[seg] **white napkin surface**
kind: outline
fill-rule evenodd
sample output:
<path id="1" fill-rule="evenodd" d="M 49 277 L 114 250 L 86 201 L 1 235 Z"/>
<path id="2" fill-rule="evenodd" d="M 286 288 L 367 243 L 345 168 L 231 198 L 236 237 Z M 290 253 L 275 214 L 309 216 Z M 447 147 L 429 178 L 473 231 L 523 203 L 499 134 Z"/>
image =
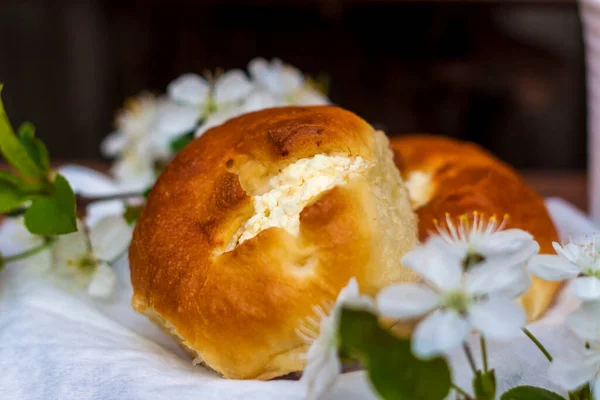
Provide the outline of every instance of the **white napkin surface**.
<path id="1" fill-rule="evenodd" d="M 94 301 L 55 285 L 31 263 L 16 263 L 6 266 L 0 275 L 0 398 L 8 400 L 100 399 L 181 399 L 190 398 L 206 400 L 304 399 L 306 389 L 296 380 L 275 380 L 266 382 L 226 380 L 200 366 L 193 366 L 190 358 L 180 350 L 174 342 L 144 317 L 134 312 L 129 305 L 132 293 L 126 257 L 116 264 L 119 283 L 115 297 L 107 302 Z M 488 343 L 489 364 L 496 369 L 499 391 L 521 383 L 556 389 L 546 377 L 547 362 L 534 345 L 524 336 L 509 343 Z M 543 319 L 529 326 L 551 353 L 557 353 L 575 339 L 561 325 L 568 313 L 578 306 L 566 287 Z M 587 234 L 600 230 L 573 206 L 559 199 L 548 199 L 547 206 L 563 237 Z M 89 194 L 99 193 L 106 194 L 114 191 L 114 185 L 107 177 L 84 168 L 72 166 L 62 170 L 77 191 Z M 325 399 L 376 399 L 363 372 L 351 372 L 342 376 Z M 18 239 L 22 230 L 17 224 L 9 222 L 0 227 L 0 251 L 7 256 L 24 249 Z M 469 387 L 470 374 L 462 353 L 457 351 L 452 357 L 455 379 L 460 386 Z M 118 212 L 121 206 L 115 202 L 95 208 L 91 218 L 93 224 L 102 214 Z M 477 340 L 473 338 L 473 349 L 478 349 Z M 241 336 L 245 327 L 239 326 Z"/>

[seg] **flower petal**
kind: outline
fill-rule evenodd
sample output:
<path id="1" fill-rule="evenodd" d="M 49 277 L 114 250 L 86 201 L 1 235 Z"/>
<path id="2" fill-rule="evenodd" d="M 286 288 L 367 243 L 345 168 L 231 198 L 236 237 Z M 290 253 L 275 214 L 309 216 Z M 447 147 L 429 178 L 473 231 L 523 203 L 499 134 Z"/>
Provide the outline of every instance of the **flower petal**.
<path id="1" fill-rule="evenodd" d="M 396 318 L 410 318 L 422 315 L 430 311 L 438 305 L 440 299 L 438 294 L 427 288 L 418 285 L 410 284 L 399 284 L 390 286 L 381 291 L 377 297 L 377 305 L 381 313 L 387 317 Z"/>
<path id="2" fill-rule="evenodd" d="M 234 69 L 227 72 L 218 79 L 215 85 L 214 92 L 214 99 L 217 104 L 228 104 L 239 101 L 248 95 L 254 88 L 247 76 L 244 72 L 238 69 Z"/>
<path id="3" fill-rule="evenodd" d="M 467 253 L 468 247 L 467 243 L 463 242 L 449 242 L 440 236 L 430 236 L 424 245 L 433 247 L 437 249 L 444 254 L 444 258 L 452 259 L 453 264 L 455 262 L 461 265 L 461 272 L 462 270 L 462 263 Z"/>
<path id="4" fill-rule="evenodd" d="M 529 285 L 530 279 L 523 266 L 519 265 L 498 265 L 500 264 L 486 265 L 485 263 L 481 266 L 473 269 L 466 274 L 465 284 L 468 292 L 473 295 L 477 296 L 481 295 L 501 292 L 514 294 L 515 297 L 525 291 Z M 513 289 L 518 288 L 518 290 Z"/>
<path id="5" fill-rule="evenodd" d="M 304 83 L 304 76 L 298 69 L 288 64 L 284 64 L 281 60 L 276 59 L 271 62 L 278 75 L 278 79 L 274 80 L 273 83 L 277 82 L 277 86 L 271 88 L 275 93 L 279 93 L 283 95 L 295 93 L 303 87 Z"/>
<path id="6" fill-rule="evenodd" d="M 600 399 L 600 378 L 597 373 L 592 381 L 590 381 L 591 388 L 592 392 L 592 398 L 595 399 Z"/>
<path id="7" fill-rule="evenodd" d="M 504 340 L 515 337 L 521 334 L 521 328 L 526 324 L 526 317 L 524 311 L 513 301 L 505 297 L 495 296 L 485 300 L 480 301 L 471 305 L 468 310 L 468 319 L 472 325 L 486 337 L 499 340 Z"/>
<path id="8" fill-rule="evenodd" d="M 355 277 L 351 277 L 345 287 L 341 289 L 337 297 L 336 302 L 342 302 L 345 300 L 359 295 L 359 288 L 357 279 Z"/>
<path id="9" fill-rule="evenodd" d="M 244 111 L 248 113 L 268 108 L 285 105 L 285 102 L 279 100 L 272 94 L 264 90 L 256 90 L 251 94 L 247 97 L 243 105 Z"/>
<path id="10" fill-rule="evenodd" d="M 115 288 L 117 280 L 114 270 L 105 262 L 99 262 L 88 286 L 88 292 L 90 296 L 97 298 L 107 298 L 112 294 Z"/>
<path id="11" fill-rule="evenodd" d="M 551 381 L 557 384 L 566 390 L 570 391 L 579 388 L 591 380 L 597 372 L 600 365 L 594 357 L 590 357 L 583 351 L 570 351 L 569 353 L 554 359 L 549 367 L 548 374 Z"/>
<path id="12" fill-rule="evenodd" d="M 195 136 L 198 137 L 202 136 L 205 132 L 212 128 L 220 125 L 232 118 L 234 118 L 244 113 L 244 109 L 240 107 L 230 107 L 230 108 L 215 112 L 209 115 L 204 121 L 198 128 L 195 133 Z"/>
<path id="13" fill-rule="evenodd" d="M 571 288 L 573 294 L 580 299 L 584 301 L 589 301 L 596 300 L 600 299 L 600 281 L 598 278 L 590 276 L 576 278 L 572 283 Z"/>
<path id="14" fill-rule="evenodd" d="M 260 58 L 252 60 L 249 64 L 248 69 L 251 75 L 262 87 L 275 94 L 282 97 L 294 94 L 301 89 L 304 83 L 304 78 L 301 72 L 292 66 L 286 65 L 279 59 L 273 59 L 270 63 Z"/>
<path id="15" fill-rule="evenodd" d="M 579 267 L 559 256 L 543 254 L 534 256 L 529 262 L 527 268 L 532 274 L 546 280 L 560 280 L 569 279 L 575 277 L 580 271 Z"/>
<path id="16" fill-rule="evenodd" d="M 169 97 L 178 102 L 185 104 L 193 105 L 199 107 L 203 105 L 207 102 L 210 90 L 209 86 L 205 79 L 195 74 L 188 73 L 183 75 L 171 82 L 168 86 L 167 90 Z"/>
<path id="17" fill-rule="evenodd" d="M 480 236 L 479 238 L 475 239 L 473 244 L 476 248 L 478 252 L 487 257 L 517 253 L 529 247 L 534 240 L 531 234 L 520 229 L 508 229 L 495 232 L 495 233 Z"/>
<path id="18" fill-rule="evenodd" d="M 531 259 L 533 257 L 539 253 L 540 249 L 539 244 L 535 241 L 531 241 L 529 245 L 518 251 L 514 253 L 510 254 L 505 254 L 501 256 L 490 256 L 487 261 L 490 263 L 495 263 L 504 265 L 504 266 L 520 264 L 527 264 Z"/>
<path id="19" fill-rule="evenodd" d="M 335 318 L 333 323 L 337 325 L 337 318 L 339 317 L 338 313 L 342 306 L 346 306 L 355 309 L 374 311 L 373 299 L 368 296 L 360 294 L 358 283 L 355 277 L 352 277 L 344 288 L 341 289 L 336 300 L 332 314 Z"/>
<path id="20" fill-rule="evenodd" d="M 293 98 L 293 105 L 325 105 L 330 104 L 329 99 L 322 93 L 314 89 L 305 87 L 301 89 Z"/>
<path id="21" fill-rule="evenodd" d="M 558 254 L 564 257 L 564 258 L 572 263 L 576 263 L 578 259 L 580 251 L 580 247 L 572 243 L 569 243 L 562 247 L 558 242 L 553 242 L 553 247 Z"/>
<path id="22" fill-rule="evenodd" d="M 516 280 L 515 284 L 502 290 L 495 292 L 495 294 L 506 296 L 508 298 L 513 299 L 518 297 L 522 295 L 530 288 L 532 281 L 530 276 L 522 265 L 519 270 L 523 273 L 520 278 Z M 519 268 L 516 265 L 515 268 Z"/>
<path id="23" fill-rule="evenodd" d="M 201 117 L 201 112 L 200 108 L 193 106 L 178 104 L 171 101 L 162 101 L 158 109 L 156 134 L 161 134 L 169 138 L 171 138 L 190 132 L 196 127 L 198 122 Z"/>
<path id="24" fill-rule="evenodd" d="M 127 138 L 123 133 L 119 131 L 115 131 L 107 136 L 101 143 L 101 151 L 104 156 L 110 157 L 114 157 L 120 154 L 125 147 L 127 142 Z"/>
<path id="25" fill-rule="evenodd" d="M 600 302 L 587 302 L 582 304 L 582 306 L 571 314 L 567 319 L 566 323 L 573 332 L 583 339 L 586 340 L 600 341 Z"/>
<path id="26" fill-rule="evenodd" d="M 416 328 L 412 337 L 412 350 L 415 355 L 422 358 L 430 358 L 447 352 L 458 346 L 464 339 L 471 329 L 469 324 L 466 319 L 453 310 L 442 310 L 440 309 L 435 311 L 429 316 L 424 319 Z"/>
<path id="27" fill-rule="evenodd" d="M 462 274 L 462 267 L 459 261 L 451 251 L 453 245 L 448 245 L 440 241 L 429 240 L 426 244 L 418 246 L 406 254 L 402 259 L 403 265 L 414 270 L 431 283 L 442 290 L 448 290 L 456 288 L 460 285 Z"/>
<path id="28" fill-rule="evenodd" d="M 313 400 L 318 399 L 332 387 L 341 371 L 341 363 L 338 357 L 337 349 L 333 345 L 327 352 L 320 357 L 309 360 L 301 377 L 300 382 L 306 385 L 307 391 L 306 399 Z"/>
<path id="29" fill-rule="evenodd" d="M 261 83 L 266 79 L 265 76 L 269 71 L 269 63 L 265 58 L 258 57 L 250 61 L 247 68 L 249 72 L 251 77 Z"/>
<path id="30" fill-rule="evenodd" d="M 103 218 L 94 225 L 90 231 L 90 239 L 93 251 L 95 256 L 100 259 L 108 262 L 112 262 L 126 251 L 131 240 L 133 228 L 128 224 L 121 215 L 111 215 Z"/>
<path id="31" fill-rule="evenodd" d="M 156 179 L 156 174 L 152 160 L 148 157 L 144 157 L 140 154 L 132 152 L 125 157 L 116 162 L 111 169 L 111 171 L 116 178 L 120 189 L 134 191 L 147 189 Z"/>
<path id="32" fill-rule="evenodd" d="M 79 260 L 85 258 L 89 255 L 89 242 L 84 230 L 81 227 L 80 223 L 78 223 L 78 231 L 64 235 L 59 235 L 52 247 L 53 259 L 54 266 L 60 269 L 60 268 L 67 267 L 73 263 L 73 260 Z"/>

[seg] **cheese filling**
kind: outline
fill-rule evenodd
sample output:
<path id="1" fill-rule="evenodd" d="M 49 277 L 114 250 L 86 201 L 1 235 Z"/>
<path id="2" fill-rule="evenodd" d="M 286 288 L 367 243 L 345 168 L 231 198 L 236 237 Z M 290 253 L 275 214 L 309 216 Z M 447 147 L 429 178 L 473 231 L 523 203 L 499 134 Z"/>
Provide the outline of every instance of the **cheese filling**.
<path id="1" fill-rule="evenodd" d="M 336 186 L 347 183 L 354 177 L 359 175 L 369 168 L 372 164 L 361 157 L 328 156 L 320 154 L 310 158 L 301 159 L 285 168 L 277 175 L 270 179 L 268 192 L 252 197 L 255 213 L 240 229 L 225 250 L 229 251 L 243 242 L 254 237 L 262 231 L 272 227 L 278 227 L 284 229 L 293 235 L 299 235 L 299 219 L 301 211 L 318 195 Z"/>
<path id="2" fill-rule="evenodd" d="M 416 171 L 412 171 L 404 182 L 409 194 L 409 196 L 413 209 L 416 209 L 426 204 L 430 201 L 432 189 L 431 182 L 431 174 L 426 172 Z"/>

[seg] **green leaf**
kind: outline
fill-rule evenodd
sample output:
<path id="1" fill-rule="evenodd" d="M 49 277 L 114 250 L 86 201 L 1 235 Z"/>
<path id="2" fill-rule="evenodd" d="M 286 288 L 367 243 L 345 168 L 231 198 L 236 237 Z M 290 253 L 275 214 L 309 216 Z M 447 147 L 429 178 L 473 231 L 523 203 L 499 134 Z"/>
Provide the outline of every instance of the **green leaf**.
<path id="1" fill-rule="evenodd" d="M 43 192 L 48 190 L 47 184 L 38 180 L 26 180 L 17 175 L 13 173 L 8 171 L 0 170 L 0 182 L 6 182 L 11 184 L 19 188 L 22 192 L 29 193 L 38 193 Z"/>
<path id="2" fill-rule="evenodd" d="M 21 143 L 26 150 L 30 157 L 38 166 L 43 172 L 48 172 L 50 168 L 49 155 L 46 147 L 43 142 L 35 137 L 35 127 L 30 122 L 25 122 L 19 127 L 18 136 Z"/>
<path id="3" fill-rule="evenodd" d="M 330 76 L 324 73 L 320 73 L 314 78 L 310 76 L 307 76 L 307 83 L 309 87 L 321 93 L 326 96 L 328 96 L 330 92 L 330 85 L 331 81 Z"/>
<path id="4" fill-rule="evenodd" d="M 586 384 L 578 390 L 569 392 L 569 400 L 590 400 L 592 399 L 592 395 L 589 383 L 587 384 Z"/>
<path id="5" fill-rule="evenodd" d="M 30 232 L 34 234 L 50 236 L 70 233 L 77 230 L 76 219 L 76 201 L 74 193 L 68 182 L 63 176 L 58 174 L 53 184 L 53 192 L 50 196 L 44 197 L 34 201 L 25 214 L 25 225 Z"/>
<path id="6" fill-rule="evenodd" d="M 9 171 L 1 170 L 0 171 L 0 181 L 3 181 L 12 184 L 16 186 L 20 186 L 21 182 L 23 182 L 23 179 L 17 175 Z"/>
<path id="7" fill-rule="evenodd" d="M 130 225 L 134 225 L 137 221 L 140 215 L 143 208 L 143 206 L 127 206 L 123 214 L 123 217 L 128 224 Z"/>
<path id="8" fill-rule="evenodd" d="M 359 359 L 366 368 L 372 385 L 384 400 L 434 400 L 443 399 L 447 396 L 451 385 L 449 368 L 444 358 L 436 358 L 429 360 L 420 360 L 412 354 L 409 340 L 396 337 L 380 326 L 376 316 L 368 312 L 344 308 L 341 313 L 339 332 L 340 350 L 344 353 Z"/>
<path id="9" fill-rule="evenodd" d="M 2 100 L 0 99 L 0 151 L 9 163 L 25 177 L 41 177 L 44 173 L 30 156 L 28 152 L 16 136 L 6 114 Z M 0 85 L 0 93 L 2 89 L 2 85 Z"/>
<path id="10" fill-rule="evenodd" d="M 519 386 L 509 390 L 501 395 L 500 400 L 564 400 L 564 398 L 553 392 L 538 387 L 528 386 Z"/>
<path id="11" fill-rule="evenodd" d="M 170 147 L 172 151 L 176 153 L 180 151 L 192 141 L 194 140 L 194 131 L 191 131 L 191 132 L 184 134 L 173 139 L 170 143 Z"/>
<path id="12" fill-rule="evenodd" d="M 27 200 L 26 194 L 21 191 L 18 187 L 9 182 L 5 180 L 0 180 L 0 213 L 5 213 L 18 208 Z"/>
<path id="13" fill-rule="evenodd" d="M 154 186 L 149 186 L 145 191 L 144 189 L 143 196 L 146 200 L 150 194 L 153 187 Z"/>
<path id="14" fill-rule="evenodd" d="M 480 370 L 478 370 L 473 380 L 473 388 L 475 396 L 477 400 L 494 400 L 496 391 L 496 380 L 494 370 L 491 370 L 485 373 Z"/>

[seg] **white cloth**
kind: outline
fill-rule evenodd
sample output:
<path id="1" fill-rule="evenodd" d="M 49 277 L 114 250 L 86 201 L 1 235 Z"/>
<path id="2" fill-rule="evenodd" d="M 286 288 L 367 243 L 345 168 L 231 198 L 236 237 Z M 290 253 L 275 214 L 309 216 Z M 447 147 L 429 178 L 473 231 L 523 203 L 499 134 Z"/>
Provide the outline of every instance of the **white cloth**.
<path id="1" fill-rule="evenodd" d="M 124 258 L 116 267 L 120 279 L 115 298 L 111 302 L 99 303 L 56 287 L 37 272 L 35 266 L 27 267 L 21 263 L 9 264 L 0 276 L 0 397 L 5 400 L 102 399 L 161 399 L 190 398 L 206 400 L 304 399 L 304 387 L 296 380 L 275 380 L 266 382 L 226 380 L 200 366 L 193 366 L 190 358 L 154 325 L 133 311 L 129 304 L 132 292 L 127 263 Z M 513 342 L 500 344 L 489 343 L 490 365 L 496 368 L 500 389 L 524 383 L 552 388 L 544 373 L 548 364 L 535 346 L 524 337 Z M 565 290 L 554 307 L 543 320 L 532 325 L 531 329 L 553 353 L 565 347 L 572 339 L 565 329 L 556 327 L 576 304 Z M 561 200 L 549 199 L 547 204 L 563 235 L 589 233 L 596 229 L 580 212 Z M 375 399 L 363 371 L 343 374 L 326 399 Z M 89 194 L 97 185 L 103 193 L 110 192 L 110 181 L 80 168 L 62 171 L 79 191 L 83 186 Z M 7 255 L 19 251 L 19 244 L 15 242 L 15 225 L 8 223 L 0 227 L 0 251 Z M 458 352 L 453 358 L 456 381 L 464 387 L 469 387 L 469 374 L 462 354 Z M 106 209 L 114 213 L 117 204 Z"/>

